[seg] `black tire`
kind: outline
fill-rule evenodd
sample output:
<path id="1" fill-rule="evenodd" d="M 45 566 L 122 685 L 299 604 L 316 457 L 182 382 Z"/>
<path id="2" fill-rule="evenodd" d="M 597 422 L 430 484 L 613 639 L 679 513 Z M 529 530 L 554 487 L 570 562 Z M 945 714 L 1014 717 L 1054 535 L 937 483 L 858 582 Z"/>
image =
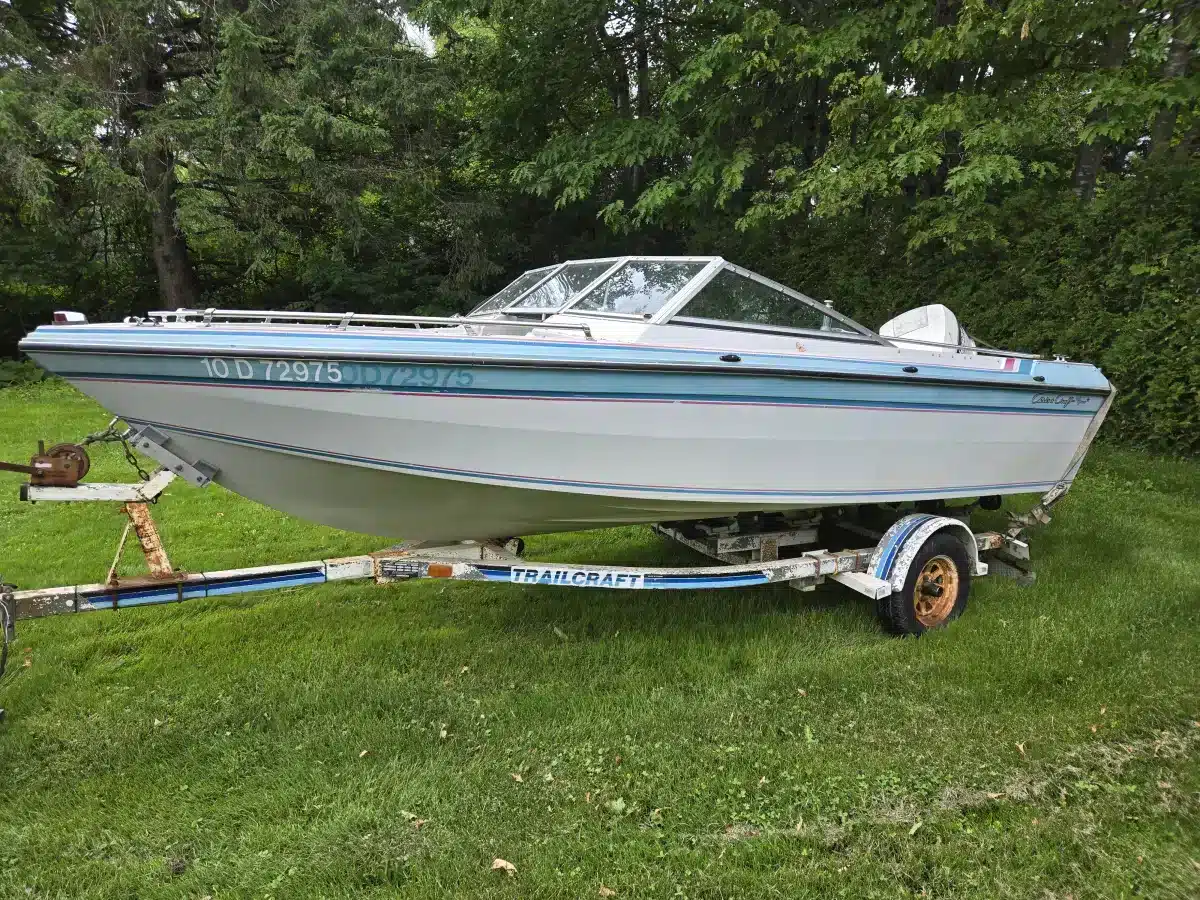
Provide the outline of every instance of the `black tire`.
<path id="1" fill-rule="evenodd" d="M 972 565 L 967 549 L 956 535 L 942 531 L 934 534 L 925 542 L 912 561 L 902 590 L 879 600 L 879 614 L 885 626 L 894 634 L 919 636 L 930 630 L 942 627 L 960 616 L 965 609 L 969 598 Z M 918 614 L 917 582 L 926 580 L 926 567 L 937 577 L 931 578 L 930 591 L 934 587 L 958 585 L 954 597 L 935 596 L 924 590 L 921 598 L 923 605 L 931 604 L 935 607 L 932 614 L 927 607 L 924 615 Z"/>

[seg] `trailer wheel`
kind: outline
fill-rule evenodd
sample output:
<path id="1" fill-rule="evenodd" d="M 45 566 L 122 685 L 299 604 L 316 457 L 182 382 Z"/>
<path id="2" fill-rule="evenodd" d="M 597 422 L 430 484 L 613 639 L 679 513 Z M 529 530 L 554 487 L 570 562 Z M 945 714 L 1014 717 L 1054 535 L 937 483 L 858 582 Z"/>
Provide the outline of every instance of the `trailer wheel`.
<path id="1" fill-rule="evenodd" d="M 941 627 L 961 615 L 967 604 L 970 588 L 971 561 L 966 548 L 955 535 L 939 531 L 928 539 L 913 558 L 902 590 L 880 600 L 880 613 L 887 627 L 896 634 L 919 636 L 929 630 Z"/>

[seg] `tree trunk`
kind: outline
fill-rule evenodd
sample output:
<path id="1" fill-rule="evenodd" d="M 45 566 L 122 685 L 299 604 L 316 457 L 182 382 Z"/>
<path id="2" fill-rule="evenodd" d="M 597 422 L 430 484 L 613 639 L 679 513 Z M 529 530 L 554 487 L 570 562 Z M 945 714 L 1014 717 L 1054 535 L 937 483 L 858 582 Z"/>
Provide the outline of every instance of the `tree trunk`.
<path id="1" fill-rule="evenodd" d="M 1073 187 L 1078 197 L 1085 201 L 1090 201 L 1094 198 L 1096 181 L 1103 155 L 1105 144 L 1103 138 L 1097 138 L 1087 144 L 1080 145 L 1073 177 Z M 1101 55 L 1100 68 L 1106 70 L 1118 69 L 1122 64 L 1128 43 L 1129 33 L 1128 27 L 1122 22 L 1115 25 L 1109 35 Z M 1105 120 L 1107 116 L 1106 110 L 1098 106 L 1087 117 L 1088 124 L 1094 124 Z"/>
<path id="2" fill-rule="evenodd" d="M 606 77 L 607 85 L 615 114 L 619 119 L 631 116 L 629 75 L 619 48 L 615 46 L 607 34 L 605 17 L 601 16 L 595 25 L 594 34 L 601 51 L 598 56 L 597 65 L 601 67 L 608 65 L 608 70 L 603 73 Z"/>
<path id="3" fill-rule="evenodd" d="M 1200 123 L 1193 125 L 1181 140 L 1175 151 L 1175 158 L 1178 163 L 1185 163 L 1189 160 L 1190 156 L 1200 148 Z"/>
<path id="4" fill-rule="evenodd" d="M 961 134 L 956 130 L 948 130 L 943 133 L 941 160 L 932 172 L 922 173 L 919 192 L 922 199 L 942 194 L 950 170 L 961 157 Z M 928 77 L 928 96 L 940 99 L 960 91 L 962 87 L 961 79 L 964 63 L 955 61 L 944 61 L 933 66 Z M 934 29 L 951 28 L 957 24 L 959 10 L 962 4 L 959 0 L 937 0 L 934 11 Z"/>
<path id="5" fill-rule="evenodd" d="M 638 117 L 645 119 L 651 114 L 652 99 L 649 82 L 649 43 L 648 28 L 644 3 L 640 1 L 636 7 L 635 12 L 637 36 L 636 46 L 637 100 Z"/>
<path id="6" fill-rule="evenodd" d="M 178 225 L 178 212 L 173 154 L 164 147 L 145 153 L 143 160 L 143 174 L 151 205 L 152 253 L 158 278 L 160 296 L 167 309 L 196 308 L 200 305 L 199 285 L 191 262 L 186 240 Z"/>
<path id="7" fill-rule="evenodd" d="M 644 2 L 638 2 L 635 7 L 635 26 L 636 32 L 635 55 L 636 83 L 637 95 L 636 99 L 637 117 L 643 120 L 648 118 L 651 113 L 652 98 L 649 84 L 650 78 L 649 52 L 646 15 Z M 631 167 L 630 177 L 632 194 L 635 198 L 640 194 L 646 181 L 645 165 L 637 164 Z"/>
<path id="8" fill-rule="evenodd" d="M 179 227 L 174 155 L 166 141 L 159 140 L 139 153 L 143 181 L 149 203 L 152 258 L 155 264 L 160 297 L 165 306 L 170 309 L 199 307 L 200 301 L 199 285 L 191 261 L 185 237 Z M 149 51 L 139 78 L 136 102 L 129 105 L 124 116 L 133 131 L 146 131 L 142 117 L 160 105 L 166 95 L 165 60 L 159 51 Z"/>
<path id="9" fill-rule="evenodd" d="M 1171 40 L 1168 58 L 1165 64 L 1163 74 L 1164 80 L 1180 78 L 1188 73 L 1192 52 L 1192 40 L 1186 32 L 1186 22 L 1181 22 L 1176 26 Z M 1151 156 L 1160 158 L 1169 148 L 1173 137 L 1177 116 L 1177 107 L 1173 104 L 1163 109 L 1159 110 L 1155 117 L 1151 134 Z"/>

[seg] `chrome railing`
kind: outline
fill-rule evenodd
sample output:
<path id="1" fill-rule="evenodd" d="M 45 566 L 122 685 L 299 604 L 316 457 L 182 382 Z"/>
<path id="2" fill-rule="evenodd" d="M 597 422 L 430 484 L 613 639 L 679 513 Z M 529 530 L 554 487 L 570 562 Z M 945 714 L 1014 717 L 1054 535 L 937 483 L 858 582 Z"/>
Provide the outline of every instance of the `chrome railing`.
<path id="1" fill-rule="evenodd" d="M 181 309 L 151 311 L 144 317 L 128 317 L 125 322 L 137 325 L 194 324 L 205 327 L 217 324 L 251 323 L 268 324 L 324 324 L 329 328 L 344 330 L 352 326 L 406 326 L 418 329 L 425 328 L 494 325 L 522 328 L 540 328 L 580 332 L 589 340 L 594 340 L 588 325 L 574 323 L 552 324 L 541 322 L 535 324 L 496 318 L 449 316 L 430 316 L 316 312 L 277 310 Z"/>

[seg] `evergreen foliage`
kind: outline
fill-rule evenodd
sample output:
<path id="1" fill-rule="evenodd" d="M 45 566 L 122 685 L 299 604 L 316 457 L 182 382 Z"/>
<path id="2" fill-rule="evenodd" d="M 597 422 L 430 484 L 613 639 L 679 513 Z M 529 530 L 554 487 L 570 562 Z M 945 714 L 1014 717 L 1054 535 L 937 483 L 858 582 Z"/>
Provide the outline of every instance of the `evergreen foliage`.
<path id="1" fill-rule="evenodd" d="M 461 311 L 525 267 L 576 256 L 634 252 L 718 252 L 830 301 L 871 326 L 915 304 L 943 301 L 990 343 L 1089 360 L 1101 365 L 1122 392 L 1107 431 L 1130 443 L 1183 455 L 1200 452 L 1200 124 L 1199 5 L 1193 0 L 1000 0 L 917 0 L 864 3 L 846 0 L 426 0 L 413 6 L 387 0 L 0 0 L 0 354 L 56 307 L 112 317 L 166 305 L 235 305 L 429 312 Z"/>

